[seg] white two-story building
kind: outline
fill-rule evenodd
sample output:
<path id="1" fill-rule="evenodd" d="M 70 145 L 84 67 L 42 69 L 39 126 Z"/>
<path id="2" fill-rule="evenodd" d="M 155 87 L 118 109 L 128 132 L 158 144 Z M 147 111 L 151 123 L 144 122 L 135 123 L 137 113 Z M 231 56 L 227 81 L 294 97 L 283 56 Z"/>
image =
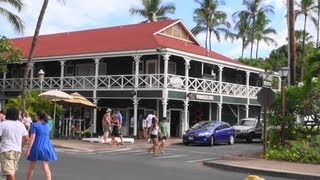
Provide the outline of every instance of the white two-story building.
<path id="1" fill-rule="evenodd" d="M 28 81 L 28 89 L 40 88 L 37 73 L 42 68 L 45 72 L 45 77 L 42 85 L 44 91 L 52 89 L 59 89 L 66 92 L 78 92 L 89 99 L 100 108 L 92 110 L 78 110 L 83 114 L 89 114 L 93 122 L 93 132 L 101 132 L 101 119 L 107 107 L 120 109 L 124 117 L 125 125 L 128 129 L 130 118 L 138 119 L 140 115 L 146 115 L 153 110 L 157 110 L 159 118 L 166 117 L 170 120 L 170 136 L 181 136 L 182 132 L 198 121 L 205 120 L 222 120 L 234 124 L 239 118 L 258 116 L 262 110 L 257 102 L 257 94 L 261 87 L 261 74 L 264 70 L 248 66 L 218 53 L 203 48 L 187 27 L 179 20 L 166 20 L 157 22 L 150 22 L 97 29 L 45 35 L 39 36 L 38 42 L 32 62 L 31 71 Z M 22 75 L 25 65 L 12 64 L 8 66 L 9 71 L 0 76 L 0 86 L 7 97 L 17 96 L 21 91 Z M 12 38 L 13 45 L 22 49 L 25 57 L 27 57 L 31 43 L 32 37 Z M 137 129 L 135 125 L 135 133 Z"/>

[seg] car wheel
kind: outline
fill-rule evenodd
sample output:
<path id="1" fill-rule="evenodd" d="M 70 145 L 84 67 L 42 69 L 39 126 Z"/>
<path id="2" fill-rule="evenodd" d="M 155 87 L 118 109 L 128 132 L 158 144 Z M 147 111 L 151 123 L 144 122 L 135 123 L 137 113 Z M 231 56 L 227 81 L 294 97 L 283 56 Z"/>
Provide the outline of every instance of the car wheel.
<path id="1" fill-rule="evenodd" d="M 246 141 L 249 143 L 251 143 L 253 139 L 253 134 L 251 133 L 247 135 L 249 136 L 246 138 Z"/>
<path id="2" fill-rule="evenodd" d="M 234 144 L 235 138 L 234 140 L 234 135 L 230 135 L 228 143 L 230 145 Z"/>
<path id="3" fill-rule="evenodd" d="M 215 139 L 212 135 L 209 140 L 209 146 L 214 146 L 215 142 Z"/>
<path id="4" fill-rule="evenodd" d="M 184 145 L 188 146 L 190 144 L 188 142 L 184 142 Z"/>

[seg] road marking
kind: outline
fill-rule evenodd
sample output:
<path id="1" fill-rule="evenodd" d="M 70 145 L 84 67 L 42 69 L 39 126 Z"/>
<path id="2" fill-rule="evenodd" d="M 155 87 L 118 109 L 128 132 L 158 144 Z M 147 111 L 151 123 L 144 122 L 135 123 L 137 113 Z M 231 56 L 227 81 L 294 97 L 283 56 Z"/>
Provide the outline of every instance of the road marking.
<path id="1" fill-rule="evenodd" d="M 129 150 L 127 151 L 118 151 L 110 152 L 108 153 L 119 154 L 126 154 L 135 153 L 144 152 L 145 154 L 145 150 L 130 150 L 132 151 Z"/>
<path id="2" fill-rule="evenodd" d="M 101 151 L 86 153 L 89 154 L 102 154 L 115 152 L 119 152 L 131 150 L 131 148 L 124 148 L 122 149 L 117 149 L 111 150 Z"/>
<path id="3" fill-rule="evenodd" d="M 164 159 L 175 158 L 187 156 L 188 155 L 173 155 L 169 156 L 162 156 L 156 157 L 153 159 Z"/>
<path id="4" fill-rule="evenodd" d="M 218 158 L 208 158 L 204 159 L 198 159 L 194 160 L 186 161 L 188 163 L 192 163 L 206 161 L 211 160 L 215 160 Z"/>
<path id="5" fill-rule="evenodd" d="M 59 152 L 83 152 L 81 150 L 75 149 L 59 148 L 55 148 L 56 151 Z"/>
<path id="6" fill-rule="evenodd" d="M 143 155 L 152 154 L 148 152 L 144 152 L 142 153 L 138 153 L 132 154 L 136 156 Z"/>

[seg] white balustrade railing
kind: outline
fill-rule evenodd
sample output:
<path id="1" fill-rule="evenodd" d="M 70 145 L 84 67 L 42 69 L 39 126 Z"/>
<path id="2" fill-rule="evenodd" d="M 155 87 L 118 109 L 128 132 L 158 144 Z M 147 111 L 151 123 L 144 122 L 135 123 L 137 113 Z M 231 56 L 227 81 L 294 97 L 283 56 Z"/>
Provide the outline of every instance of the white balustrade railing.
<path id="1" fill-rule="evenodd" d="M 220 83 L 214 80 L 199 78 L 189 77 L 188 86 L 188 91 L 193 92 L 217 94 L 218 96 L 220 93 L 220 85 L 221 87 L 221 94 L 229 96 L 243 97 L 256 98 L 257 94 L 262 87 L 256 87 L 230 83 L 224 82 Z M 95 89 L 95 76 L 67 76 L 62 78 L 60 77 L 45 77 L 42 83 L 42 89 L 74 89 L 91 90 Z M 134 88 L 135 84 L 135 75 L 106 75 L 104 76 L 99 76 L 97 79 L 97 89 L 130 89 Z M 138 89 L 163 88 L 164 86 L 164 74 L 140 74 L 138 78 Z M 170 89 L 175 89 L 186 90 L 186 79 L 184 76 L 168 74 L 167 87 Z M 14 90 L 21 89 L 22 83 L 22 78 L 12 78 L 8 79 L 0 79 L 0 88 L 7 90 Z M 41 84 L 36 77 L 33 79 L 28 79 L 27 83 L 27 87 L 30 89 L 40 88 Z M 62 84 L 63 88 L 60 88 Z"/>

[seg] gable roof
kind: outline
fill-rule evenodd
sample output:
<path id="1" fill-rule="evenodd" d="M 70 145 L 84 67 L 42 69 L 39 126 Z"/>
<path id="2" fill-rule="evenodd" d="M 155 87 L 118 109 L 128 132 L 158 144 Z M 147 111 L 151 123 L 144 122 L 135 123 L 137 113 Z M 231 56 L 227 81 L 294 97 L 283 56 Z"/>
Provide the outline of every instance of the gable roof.
<path id="1" fill-rule="evenodd" d="M 69 56 L 83 54 L 115 52 L 135 50 L 155 49 L 160 47 L 163 48 L 170 48 L 186 52 L 213 58 L 224 61 L 240 64 L 241 63 L 218 53 L 211 51 L 208 54 L 208 50 L 202 47 L 181 20 L 164 20 L 166 21 L 151 22 L 128 25 L 119 26 L 104 28 L 62 33 L 43 35 L 39 36 L 36 48 L 34 54 L 34 58 L 64 56 Z M 177 24 L 179 24 L 188 36 L 189 41 L 167 36 L 160 32 Z M 32 39 L 32 37 L 24 37 L 20 38 L 11 39 L 14 46 L 21 48 L 25 58 L 28 55 Z"/>

